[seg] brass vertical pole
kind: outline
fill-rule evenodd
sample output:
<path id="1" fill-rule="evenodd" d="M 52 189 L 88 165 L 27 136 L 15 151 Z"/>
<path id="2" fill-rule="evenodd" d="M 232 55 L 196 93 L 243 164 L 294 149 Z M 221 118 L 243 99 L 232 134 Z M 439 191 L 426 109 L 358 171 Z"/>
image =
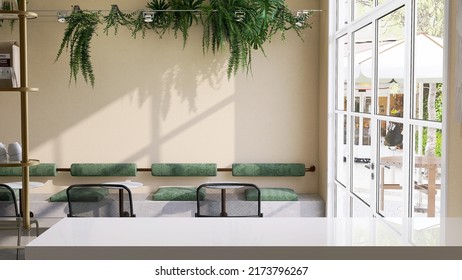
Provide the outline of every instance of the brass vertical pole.
<path id="1" fill-rule="evenodd" d="M 21 203 L 23 223 L 23 227 L 26 229 L 30 229 L 30 222 L 29 185 L 29 157 L 28 114 L 28 94 L 27 87 L 28 89 L 27 52 L 27 15 L 24 13 L 27 11 L 26 0 L 19 0 L 19 11 L 24 12 L 18 15 L 19 19 L 20 39 L 20 84 L 23 89 L 21 92 L 21 123 L 22 165 L 22 188 Z"/>

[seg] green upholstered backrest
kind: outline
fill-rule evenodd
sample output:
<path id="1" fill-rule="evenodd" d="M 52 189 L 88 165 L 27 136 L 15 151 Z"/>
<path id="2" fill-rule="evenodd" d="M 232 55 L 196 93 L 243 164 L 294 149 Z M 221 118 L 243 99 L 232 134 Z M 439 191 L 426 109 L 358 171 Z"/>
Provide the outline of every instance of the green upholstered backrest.
<path id="1" fill-rule="evenodd" d="M 71 165 L 70 172 L 71 176 L 136 176 L 137 171 L 137 167 L 135 163 L 75 163 Z"/>
<path id="2" fill-rule="evenodd" d="M 56 168 L 56 164 L 52 163 L 39 163 L 41 164 L 30 166 L 29 168 L 30 172 L 30 176 L 44 177 L 51 176 L 56 176 L 57 174 Z M 12 177 L 22 176 L 22 168 L 20 167 L 0 167 L 0 176 L 14 176 Z"/>
<path id="3" fill-rule="evenodd" d="M 232 166 L 232 175 L 235 176 L 305 176 L 305 165 L 302 163 L 234 163 Z"/>
<path id="4" fill-rule="evenodd" d="M 295 191 L 289 188 L 260 188 L 260 195 L 261 201 L 296 201 L 298 200 L 298 196 L 295 192 Z M 256 189 L 246 189 L 245 194 L 246 200 L 253 201 L 257 200 L 258 193 Z"/>
<path id="5" fill-rule="evenodd" d="M 101 200 L 108 195 L 108 190 L 104 188 L 96 188 L 92 189 L 88 188 L 83 188 L 85 189 L 73 189 L 71 197 L 72 197 L 72 201 L 77 202 L 97 202 Z M 67 202 L 67 196 L 66 189 L 63 190 L 51 196 L 49 199 L 50 202 Z"/>
<path id="6" fill-rule="evenodd" d="M 12 196 L 11 191 L 5 188 L 0 188 L 0 201 L 10 201 L 12 200 Z M 20 198 L 19 197 L 19 190 L 17 189 L 13 189 L 13 191 L 15 195 L 16 199 Z"/>
<path id="7" fill-rule="evenodd" d="M 152 195 L 152 200 L 161 201 L 196 201 L 196 195 L 197 187 L 161 187 Z M 199 192 L 199 199 L 202 200 L 205 198 L 205 189 L 201 189 Z"/>
<path id="8" fill-rule="evenodd" d="M 154 176 L 217 176 L 217 165 L 213 163 L 154 163 L 151 167 L 151 174 Z"/>

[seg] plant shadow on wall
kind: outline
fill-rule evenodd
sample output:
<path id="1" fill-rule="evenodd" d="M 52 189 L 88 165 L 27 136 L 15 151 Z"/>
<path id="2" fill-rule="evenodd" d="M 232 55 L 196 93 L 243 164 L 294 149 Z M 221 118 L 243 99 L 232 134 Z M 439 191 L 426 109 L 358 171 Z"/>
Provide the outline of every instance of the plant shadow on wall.
<path id="1" fill-rule="evenodd" d="M 227 71 L 228 78 L 237 73 L 238 69 L 242 69 L 247 73 L 251 73 L 252 52 L 258 50 L 264 52 L 264 45 L 272 39 L 275 34 L 280 33 L 283 40 L 286 31 L 290 30 L 295 32 L 301 37 L 300 31 L 311 26 L 306 20 L 313 14 L 307 11 L 301 11 L 294 13 L 289 9 L 284 0 L 211 0 L 207 3 L 203 0 L 151 0 L 144 9 L 131 12 L 122 12 L 117 5 L 113 5 L 109 14 L 105 16 L 99 11 L 80 10 L 79 6 L 74 6 L 72 13 L 66 17 L 67 25 L 56 59 L 59 60 L 65 50 L 69 53 L 70 81 L 76 82 L 79 72 L 86 82 L 95 85 L 95 77 L 90 53 L 91 41 L 95 36 L 99 25 L 105 25 L 103 30 L 107 35 L 113 29 L 116 35 L 120 27 L 128 28 L 134 38 L 145 37 L 147 31 L 154 31 L 161 38 L 171 30 L 176 37 L 181 37 L 185 48 L 189 39 L 191 27 L 198 25 L 203 25 L 202 42 L 203 54 L 210 53 L 218 55 L 225 51 L 229 52 Z"/>

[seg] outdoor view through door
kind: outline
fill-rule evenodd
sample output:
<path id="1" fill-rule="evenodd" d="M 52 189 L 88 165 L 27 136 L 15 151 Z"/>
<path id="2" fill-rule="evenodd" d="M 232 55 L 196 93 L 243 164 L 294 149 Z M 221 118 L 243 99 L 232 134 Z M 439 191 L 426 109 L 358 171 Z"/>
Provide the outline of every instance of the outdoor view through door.
<path id="1" fill-rule="evenodd" d="M 433 217 L 441 215 L 441 175 L 443 98 L 443 44 L 445 0 L 336 0 L 337 30 L 335 34 L 335 137 L 335 206 L 334 215 L 341 217 L 367 217 L 378 215 L 385 217 Z"/>

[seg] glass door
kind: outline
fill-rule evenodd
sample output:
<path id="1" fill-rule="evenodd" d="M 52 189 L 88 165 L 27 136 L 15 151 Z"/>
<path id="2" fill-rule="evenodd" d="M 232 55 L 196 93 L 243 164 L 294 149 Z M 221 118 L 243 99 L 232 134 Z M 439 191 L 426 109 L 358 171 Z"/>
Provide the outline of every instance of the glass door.
<path id="1" fill-rule="evenodd" d="M 337 14 L 337 30 L 335 34 L 335 83 L 334 87 L 335 101 L 335 188 L 341 188 L 343 196 L 336 196 L 340 201 L 335 214 L 341 216 L 374 216 L 393 217 L 426 216 L 431 217 L 439 215 L 441 192 L 441 176 L 443 97 L 443 58 L 444 0 L 393 0 L 381 1 L 337 0 L 337 7 L 343 10 Z M 339 212 L 348 208 L 347 214 Z"/>

